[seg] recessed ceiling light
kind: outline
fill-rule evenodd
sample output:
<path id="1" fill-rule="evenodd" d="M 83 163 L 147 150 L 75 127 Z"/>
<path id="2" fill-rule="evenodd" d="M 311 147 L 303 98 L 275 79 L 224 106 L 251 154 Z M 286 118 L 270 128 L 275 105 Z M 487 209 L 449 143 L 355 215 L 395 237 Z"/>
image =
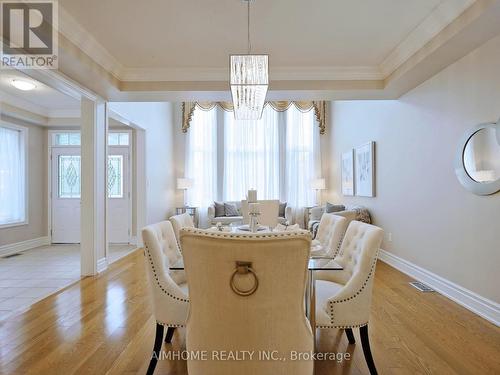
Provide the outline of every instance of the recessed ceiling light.
<path id="1" fill-rule="evenodd" d="M 23 80 L 15 79 L 12 81 L 12 85 L 16 88 L 23 91 L 28 91 L 32 90 L 36 88 L 36 85 L 33 83 L 29 81 Z"/>

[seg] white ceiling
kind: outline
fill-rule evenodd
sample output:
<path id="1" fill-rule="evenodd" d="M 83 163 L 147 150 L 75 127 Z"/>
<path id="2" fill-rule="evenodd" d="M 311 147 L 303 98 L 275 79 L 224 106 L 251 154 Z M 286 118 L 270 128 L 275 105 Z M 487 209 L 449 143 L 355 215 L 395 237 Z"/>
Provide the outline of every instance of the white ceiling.
<path id="1" fill-rule="evenodd" d="M 379 65 L 391 52 L 400 43 L 441 4 L 442 0 L 257 0 L 252 2 L 252 44 L 254 52 L 269 53 L 271 67 L 346 67 Z M 196 67 L 213 68 L 226 67 L 229 53 L 246 52 L 246 3 L 241 0 L 140 0 L 59 0 L 60 5 L 110 53 L 125 68 L 185 68 Z M 464 0 L 454 0 L 460 4 Z"/>
<path id="2" fill-rule="evenodd" d="M 12 105 L 26 109 L 43 116 L 58 116 L 54 111 L 69 112 L 79 111 L 80 107 L 80 101 L 50 87 L 40 82 L 33 79 L 18 71 L 12 70 L 2 70 L 0 74 L 0 99 Z M 21 79 L 33 82 L 37 87 L 30 91 L 22 91 L 16 88 L 11 84 L 14 79 Z"/>
<path id="3" fill-rule="evenodd" d="M 309 99 L 320 100 L 363 99 L 395 99 L 500 33 L 500 0 L 252 0 L 252 52 L 270 54 L 270 75 L 269 100 Z M 72 80 L 70 92 L 77 85 L 110 101 L 151 101 L 230 100 L 228 81 L 228 55 L 234 53 L 246 53 L 246 1 L 237 0 L 59 0 L 59 65 L 59 73 Z"/>

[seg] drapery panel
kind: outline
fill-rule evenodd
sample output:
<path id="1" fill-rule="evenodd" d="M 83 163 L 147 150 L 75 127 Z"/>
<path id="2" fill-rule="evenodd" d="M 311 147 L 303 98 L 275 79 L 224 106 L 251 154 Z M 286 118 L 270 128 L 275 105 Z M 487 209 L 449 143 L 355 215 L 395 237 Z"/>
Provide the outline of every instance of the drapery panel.
<path id="1" fill-rule="evenodd" d="M 288 204 L 295 208 L 294 214 L 296 223 L 302 227 L 306 227 L 308 223 L 304 223 L 304 208 L 309 207 L 315 204 L 315 192 L 311 187 L 311 181 L 321 175 L 321 162 L 319 133 L 316 128 L 314 119 L 311 111 L 303 113 L 292 106 L 286 113 L 285 171 L 285 178 L 286 196 Z"/>
<path id="2" fill-rule="evenodd" d="M 23 138 L 24 136 L 23 132 L 19 130 L 0 126 L 0 225 L 5 225 L 24 222 L 26 218 L 25 195 L 25 175 Z"/>
<path id="3" fill-rule="evenodd" d="M 208 205 L 212 204 L 217 194 L 217 114 L 215 109 L 207 111 L 196 111 L 193 115 L 193 129 L 188 133 L 186 141 L 185 177 L 193 180 L 193 187 L 187 191 L 187 203 L 191 206 L 198 207 L 199 211 L 199 222 L 201 227 L 206 227 Z"/>
<path id="4" fill-rule="evenodd" d="M 291 106 L 295 106 L 295 108 L 302 112 L 307 112 L 313 109 L 319 128 L 319 134 L 324 134 L 326 129 L 326 101 L 269 101 L 271 102 L 266 102 L 265 107 L 270 106 L 276 111 L 281 112 L 287 111 Z M 183 102 L 182 109 L 183 114 L 182 119 L 182 132 L 187 132 L 190 126 L 195 108 L 198 107 L 204 110 L 210 110 L 216 106 L 218 106 L 224 110 L 230 112 L 234 111 L 232 102 L 220 102 L 200 101 L 198 102 Z"/>

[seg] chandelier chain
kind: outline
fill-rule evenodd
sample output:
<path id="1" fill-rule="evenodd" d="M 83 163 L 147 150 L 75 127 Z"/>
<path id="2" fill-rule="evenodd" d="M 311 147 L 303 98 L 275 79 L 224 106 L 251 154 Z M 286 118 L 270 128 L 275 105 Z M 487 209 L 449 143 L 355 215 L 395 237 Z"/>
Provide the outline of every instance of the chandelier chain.
<path id="1" fill-rule="evenodd" d="M 250 28 L 250 4 L 251 0 L 247 0 L 247 32 L 248 54 L 252 53 L 251 52 L 251 47 Z"/>

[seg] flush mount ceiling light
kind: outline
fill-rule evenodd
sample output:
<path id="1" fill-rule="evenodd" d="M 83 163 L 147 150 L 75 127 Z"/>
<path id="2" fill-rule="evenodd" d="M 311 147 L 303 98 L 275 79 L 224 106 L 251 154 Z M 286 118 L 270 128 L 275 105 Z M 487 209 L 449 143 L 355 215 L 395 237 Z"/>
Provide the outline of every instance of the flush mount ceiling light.
<path id="1" fill-rule="evenodd" d="M 23 91 L 28 91 L 32 90 L 36 88 L 36 85 L 32 82 L 24 80 L 17 79 L 13 79 L 15 80 L 12 80 L 11 84 L 16 88 Z"/>
<path id="2" fill-rule="evenodd" d="M 247 23 L 248 49 L 246 55 L 230 55 L 230 84 L 234 110 L 235 119 L 240 120 L 256 120 L 261 118 L 269 82 L 268 75 L 268 55 L 259 55 L 251 54 L 250 25 L 250 2 L 253 0 L 242 0 L 247 2 Z"/>

